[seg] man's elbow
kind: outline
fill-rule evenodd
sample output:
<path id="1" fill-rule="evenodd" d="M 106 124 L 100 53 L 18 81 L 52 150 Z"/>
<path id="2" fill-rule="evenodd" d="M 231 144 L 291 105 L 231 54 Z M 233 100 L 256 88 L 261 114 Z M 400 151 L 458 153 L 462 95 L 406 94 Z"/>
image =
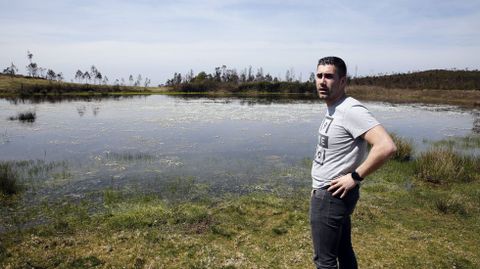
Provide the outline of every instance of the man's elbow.
<path id="1" fill-rule="evenodd" d="M 389 158 L 393 156 L 397 150 L 397 148 L 394 142 L 393 141 L 389 141 L 384 147 L 384 152 L 386 156 L 386 158 Z"/>

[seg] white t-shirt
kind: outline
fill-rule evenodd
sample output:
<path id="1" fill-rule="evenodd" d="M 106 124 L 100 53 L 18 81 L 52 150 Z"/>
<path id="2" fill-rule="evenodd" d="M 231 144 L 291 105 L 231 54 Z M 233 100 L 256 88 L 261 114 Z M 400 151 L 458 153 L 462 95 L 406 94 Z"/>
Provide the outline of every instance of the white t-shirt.
<path id="1" fill-rule="evenodd" d="M 368 154 L 367 142 L 360 136 L 375 126 L 380 124 L 367 109 L 367 108 L 354 98 L 348 97 L 339 101 L 334 105 L 327 108 L 326 114 L 319 129 L 318 141 L 311 171 L 313 188 L 320 188 L 330 184 L 330 181 L 337 177 L 353 172 L 364 160 Z"/>

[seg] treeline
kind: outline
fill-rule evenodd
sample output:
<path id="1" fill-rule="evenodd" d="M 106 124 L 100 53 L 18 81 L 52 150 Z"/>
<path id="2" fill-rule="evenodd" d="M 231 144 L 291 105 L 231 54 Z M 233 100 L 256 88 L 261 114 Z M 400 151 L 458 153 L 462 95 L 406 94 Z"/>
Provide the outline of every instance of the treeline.
<path id="1" fill-rule="evenodd" d="M 90 68 L 84 71 L 78 69 L 74 75 L 75 80 L 70 81 L 82 84 L 88 84 L 92 83 L 96 85 L 130 86 L 137 87 L 143 86 L 148 87 L 152 81 L 148 77 L 144 77 L 140 74 L 138 74 L 135 79 L 131 74 L 128 79 L 129 83 L 128 84 L 124 78 L 114 80 L 111 82 L 108 77 L 101 72 L 98 68 L 93 65 Z M 27 50 L 27 58 L 29 63 L 26 67 L 27 75 L 25 76 L 18 73 L 18 67 L 13 62 L 3 70 L 2 74 L 12 76 L 17 76 L 29 78 L 36 78 L 54 81 L 63 82 L 64 76 L 62 72 L 56 72 L 52 69 L 43 67 L 33 61 L 33 53 Z"/>
<path id="2" fill-rule="evenodd" d="M 390 89 L 396 88 L 399 89 L 412 89 L 419 90 L 426 89 L 449 90 L 480 90 L 480 70 L 429 70 L 427 71 L 413 72 L 398 74 L 371 76 L 362 77 L 350 79 L 349 85 L 375 86 Z"/>
<path id="3" fill-rule="evenodd" d="M 173 91 L 184 92 L 216 92 L 223 91 L 231 93 L 252 92 L 251 91 L 273 93 L 292 93 L 315 94 L 314 76 L 313 72 L 307 82 L 301 82 L 301 74 L 298 78 L 292 68 L 287 70 L 284 79 L 263 72 L 263 68 L 258 68 L 255 73 L 251 66 L 242 70 L 238 73 L 236 69 L 229 69 L 224 65 L 221 67 L 216 67 L 214 73 L 208 74 L 202 71 L 195 75 L 192 70 L 184 75 L 180 73 L 175 73 L 172 78 L 167 80 L 166 85 L 172 88 Z"/>

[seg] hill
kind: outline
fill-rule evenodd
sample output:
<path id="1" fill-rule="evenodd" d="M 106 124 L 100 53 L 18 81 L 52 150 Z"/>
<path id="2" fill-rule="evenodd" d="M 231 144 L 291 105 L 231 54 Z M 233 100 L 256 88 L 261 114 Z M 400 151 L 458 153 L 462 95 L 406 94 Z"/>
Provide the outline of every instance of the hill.
<path id="1" fill-rule="evenodd" d="M 426 70 L 428 71 L 413 72 L 397 74 L 361 77 L 350 79 L 350 86 L 374 86 L 389 89 L 408 89 L 421 90 L 425 89 L 446 90 L 480 90 L 480 71 L 476 70 L 471 71 L 467 70 Z"/>

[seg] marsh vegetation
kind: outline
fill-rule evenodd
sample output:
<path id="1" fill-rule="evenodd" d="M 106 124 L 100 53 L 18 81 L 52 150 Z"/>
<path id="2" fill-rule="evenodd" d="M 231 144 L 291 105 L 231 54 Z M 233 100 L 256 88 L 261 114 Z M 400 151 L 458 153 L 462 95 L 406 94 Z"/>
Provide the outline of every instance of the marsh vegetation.
<path id="1" fill-rule="evenodd" d="M 0 215 L 0 268 L 311 268 L 311 247 L 308 214 L 310 167 L 321 105 L 313 101 L 277 99 L 192 98 L 160 96 L 136 97 L 69 99 L 63 102 L 46 99 L 1 100 L 4 138 L 0 140 L 2 149 Z M 398 155 L 365 181 L 362 187 L 362 197 L 354 214 L 354 242 L 361 268 L 475 268 L 480 266 L 478 245 L 480 197 L 479 139 L 474 130 L 475 114 L 450 107 L 413 106 L 369 103 L 369 107 L 396 134 L 395 140 L 399 148 Z M 21 124 L 6 119 L 16 111 L 27 111 L 34 106 L 39 116 L 33 124 Z"/>
<path id="2" fill-rule="evenodd" d="M 300 268 L 311 267 L 311 250 L 308 214 L 308 186 L 309 162 L 300 162 L 269 175 L 269 182 L 274 184 L 265 189 L 263 184 L 257 184 L 247 193 L 226 192 L 214 194 L 211 186 L 186 178 L 178 178 L 164 185 L 166 192 L 150 193 L 126 189 L 110 188 L 92 192 L 83 199 L 65 197 L 27 209 L 20 206 L 20 202 L 2 202 L 2 208 L 11 212 L 3 222 L 2 241 L 0 256 L 0 264 L 6 268 L 26 267 L 61 268 L 67 267 L 86 268 L 96 267 L 103 268 L 119 267 L 138 268 L 247 268 L 251 267 Z M 354 214 L 354 242 L 361 266 L 371 268 L 460 268 L 475 268 L 480 265 L 478 247 L 480 190 L 479 166 L 464 166 L 464 173 L 475 176 L 469 180 L 453 179 L 446 184 L 445 173 L 424 177 L 424 171 L 434 171 L 444 164 L 444 158 L 459 159 L 478 164 L 478 158 L 436 148 L 408 161 L 392 160 L 367 180 L 362 188 L 362 197 Z M 458 175 L 458 167 L 448 166 L 449 172 Z M 439 157 L 432 160 L 431 155 Z M 22 170 L 23 165 L 15 168 Z"/>

